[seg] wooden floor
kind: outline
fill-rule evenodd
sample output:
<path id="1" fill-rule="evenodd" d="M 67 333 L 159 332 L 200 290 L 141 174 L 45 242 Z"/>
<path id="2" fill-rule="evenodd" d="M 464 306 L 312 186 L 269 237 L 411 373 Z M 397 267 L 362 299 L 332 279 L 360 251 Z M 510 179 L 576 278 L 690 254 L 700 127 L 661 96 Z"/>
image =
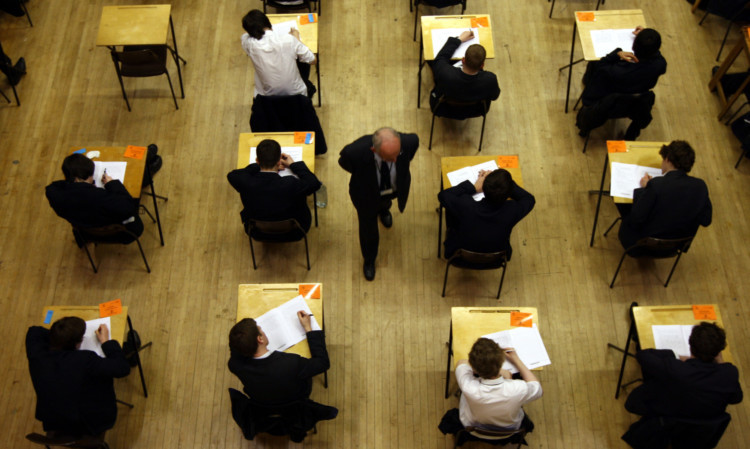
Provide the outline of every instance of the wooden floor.
<path id="1" fill-rule="evenodd" d="M 42 428 L 34 418 L 35 398 L 23 350 L 26 327 L 40 322 L 43 305 L 89 305 L 120 297 L 129 308 L 136 328 L 153 346 L 141 353 L 151 394 L 144 399 L 137 373 L 115 383 L 118 397 L 136 405 L 132 410 L 121 408 L 117 424 L 106 436 L 112 448 L 201 448 L 300 447 L 284 438 L 261 437 L 246 442 L 232 419 L 227 388 L 240 385 L 227 369 L 227 334 L 235 320 L 238 283 L 324 282 L 327 343 L 332 363 L 327 391 L 317 378 L 312 399 L 339 407 L 339 418 L 322 424 L 303 446 L 314 448 L 449 448 L 454 442 L 436 429 L 441 416 L 457 399 L 442 399 L 451 306 L 538 306 L 542 335 L 553 364 L 539 373 L 545 397 L 525 407 L 537 426 L 528 443 L 535 448 L 624 448 L 620 436 L 635 418 L 624 410 L 624 397 L 613 399 L 620 358 L 606 343 L 625 344 L 628 304 L 653 305 L 719 303 L 745 390 L 750 367 L 748 266 L 750 162 L 732 169 L 740 149 L 730 130 L 717 120 L 718 100 L 706 87 L 726 22 L 712 15 L 701 28 L 685 0 L 607 0 L 605 9 L 643 8 L 648 25 L 661 31 L 668 69 L 657 87 L 653 123 L 641 134 L 641 141 L 687 140 L 698 150 L 694 174 L 707 182 L 714 208 L 714 224 L 700 231 L 690 253 L 683 258 L 668 289 L 662 286 L 670 263 L 626 261 L 614 289 L 607 288 L 622 250 L 615 235 L 601 236 L 617 213 L 609 198 L 604 203 L 594 248 L 588 246 L 596 200 L 587 192 L 598 185 L 604 154 L 604 139 L 623 135 L 625 123 L 609 124 L 594 132 L 586 155 L 574 124 L 576 114 L 563 112 L 567 76 L 557 69 L 568 61 L 573 11 L 593 8 L 594 1 L 558 0 L 552 20 L 547 18 L 549 3 L 542 0 L 470 0 L 468 13 L 491 13 L 497 57 L 485 65 L 498 76 L 503 93 L 488 115 L 483 154 L 519 154 L 526 188 L 536 196 L 536 208 L 516 228 L 511 239 L 515 249 L 500 301 L 495 301 L 496 273 L 455 270 L 450 277 L 446 298 L 439 297 L 445 262 L 435 257 L 440 157 L 476 154 L 480 122 L 437 120 L 432 152 L 427 149 L 431 116 L 426 101 L 416 109 L 418 46 L 411 39 L 413 20 L 405 1 L 326 0 L 320 23 L 322 106 L 318 111 L 330 150 L 316 161 L 316 174 L 328 187 L 329 205 L 320 212 L 320 227 L 310 232 L 312 271 L 305 270 L 301 244 L 262 248 L 257 271 L 252 268 L 249 245 L 239 222 L 240 200 L 224 177 L 235 166 L 238 133 L 248 131 L 254 69 L 239 45 L 242 14 L 261 5 L 259 0 L 226 1 L 174 0 L 172 9 L 180 52 L 189 61 L 183 70 L 186 97 L 175 112 L 164 78 L 125 79 L 133 110 L 127 112 L 107 50 L 94 45 L 103 4 L 161 3 L 157 1 L 29 1 L 34 28 L 24 19 L 0 14 L 0 41 L 11 58 L 26 57 L 28 73 L 17 88 L 23 105 L 0 105 L 0 335 L 7 346 L 0 354 L 0 422 L 4 423 L 0 446 L 30 448 L 23 435 Z M 153 272 L 147 275 L 134 245 L 99 247 L 100 273 L 94 275 L 84 253 L 76 248 L 68 224 L 54 214 L 44 196 L 44 185 L 61 178 L 60 163 L 70 145 L 144 145 L 156 142 L 165 161 L 155 185 L 170 200 L 160 206 L 167 246 L 159 246 L 157 227 L 147 221 L 142 241 Z M 386 124 L 419 135 L 423 143 L 412 164 L 413 188 L 404 214 L 394 213 L 394 228 L 382 231 L 375 282 L 364 281 L 355 213 L 347 194 L 348 176 L 336 163 L 342 146 Z M 742 448 L 750 441 L 750 401 L 728 408 L 733 418 L 719 448 Z M 581 92 L 582 63 L 574 69 L 573 99 Z M 626 380 L 638 376 L 636 363 L 628 364 Z M 433 87 L 430 73 L 426 73 L 422 93 Z M 0 88 L 11 94 L 3 76 Z M 740 38 L 735 30 L 730 46 Z"/>

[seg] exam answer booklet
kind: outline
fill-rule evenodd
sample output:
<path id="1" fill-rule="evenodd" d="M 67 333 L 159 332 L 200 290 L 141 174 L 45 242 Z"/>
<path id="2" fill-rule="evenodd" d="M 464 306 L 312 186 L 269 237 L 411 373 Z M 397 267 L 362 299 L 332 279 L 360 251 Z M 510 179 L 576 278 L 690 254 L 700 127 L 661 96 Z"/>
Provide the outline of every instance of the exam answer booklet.
<path id="1" fill-rule="evenodd" d="M 104 172 L 106 169 L 107 175 L 124 183 L 127 162 L 112 162 L 94 161 L 95 168 L 93 177 L 96 187 L 103 188 L 104 186 L 101 180 Z"/>
<path id="2" fill-rule="evenodd" d="M 652 325 L 652 330 L 656 349 L 669 349 L 673 351 L 678 359 L 681 356 L 690 357 L 689 338 L 694 325 Z"/>
<path id="3" fill-rule="evenodd" d="M 473 184 L 475 184 L 479 175 L 479 171 L 484 170 L 494 171 L 499 168 L 495 160 L 491 160 L 472 166 L 466 167 L 447 173 L 447 176 L 452 186 L 456 186 L 462 182 L 467 180 Z M 484 193 L 480 192 L 473 195 L 474 201 L 479 201 L 484 198 Z"/>
<path id="4" fill-rule="evenodd" d="M 276 350 L 283 351 L 306 339 L 306 334 L 297 316 L 297 311 L 301 310 L 311 315 L 311 310 L 302 296 L 300 295 L 269 311 L 254 320 L 260 326 L 265 333 L 269 341 L 268 348 L 269 351 Z M 314 315 L 311 319 L 312 330 L 322 330 Z"/>
<path id="5" fill-rule="evenodd" d="M 615 29 L 591 30 L 590 34 L 595 54 L 597 58 L 602 58 L 617 48 L 621 48 L 624 52 L 632 52 L 632 48 L 635 37 L 632 27 L 627 29 Z"/>
<path id="6" fill-rule="evenodd" d="M 645 174 L 649 174 L 652 178 L 663 176 L 660 168 L 651 167 L 617 162 L 612 162 L 611 169 L 610 196 L 633 199 L 633 190 L 640 188 L 640 181 Z"/>
<path id="7" fill-rule="evenodd" d="M 478 36 L 478 28 L 439 28 L 431 30 L 431 34 L 433 46 L 433 60 L 443 47 L 449 37 L 458 37 L 462 33 L 469 30 L 473 32 L 473 37 L 469 40 L 460 44 L 451 57 L 453 59 L 460 59 L 464 57 L 469 46 L 473 44 L 480 44 Z"/>
<path id="8" fill-rule="evenodd" d="M 522 362 L 530 369 L 546 366 L 551 364 L 550 360 L 535 322 L 532 327 L 519 327 L 490 334 L 484 335 L 483 338 L 487 338 L 493 340 L 502 348 L 514 348 Z M 516 367 L 506 360 L 501 368 L 516 374 L 518 371 Z"/>
<path id="9" fill-rule="evenodd" d="M 101 344 L 96 336 L 96 331 L 102 323 L 109 329 L 111 336 L 111 321 L 109 316 L 105 318 L 102 318 L 86 321 L 86 328 L 80 348 L 82 350 L 89 350 L 93 351 L 99 356 L 104 358 L 105 356 L 101 347 Z"/>
<path id="10" fill-rule="evenodd" d="M 303 147 L 287 146 L 281 146 L 281 152 L 289 155 L 294 162 L 298 162 L 303 161 Z M 257 155 L 257 147 L 250 147 L 249 165 L 250 164 L 256 163 Z M 288 167 L 278 172 L 280 176 L 293 176 L 297 177 Z"/>

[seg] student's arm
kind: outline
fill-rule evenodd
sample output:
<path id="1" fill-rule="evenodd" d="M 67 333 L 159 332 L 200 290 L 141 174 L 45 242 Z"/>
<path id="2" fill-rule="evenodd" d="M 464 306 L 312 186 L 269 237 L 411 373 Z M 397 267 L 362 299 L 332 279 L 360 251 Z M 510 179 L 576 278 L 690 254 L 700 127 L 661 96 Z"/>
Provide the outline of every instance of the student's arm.
<path id="1" fill-rule="evenodd" d="M 625 218 L 631 226 L 637 229 L 643 226 L 647 221 L 651 211 L 656 203 L 656 194 L 652 184 L 659 181 L 655 179 L 648 182 L 645 187 L 641 188 L 635 189 L 633 193 L 633 206 L 629 215 Z"/>
<path id="2" fill-rule="evenodd" d="M 671 366 L 674 363 L 685 363 L 676 359 L 673 350 L 644 349 L 636 353 L 636 357 L 641 367 L 644 378 L 654 378 L 659 380 L 670 381 L 673 377 Z"/>
<path id="3" fill-rule="evenodd" d="M 289 32 L 294 38 L 295 42 L 294 47 L 295 54 L 297 55 L 297 59 L 304 63 L 314 65 L 317 61 L 315 56 L 313 52 L 306 46 L 300 41 L 299 30 L 293 29 Z"/>
<path id="4" fill-rule="evenodd" d="M 519 215 L 518 220 L 522 219 L 524 217 L 534 208 L 535 204 L 535 197 L 531 194 L 513 182 L 513 188 L 511 192 L 510 197 L 512 200 L 516 201 L 516 205 L 519 206 L 518 211 Z"/>
<path id="5" fill-rule="evenodd" d="M 250 174 L 254 174 L 260 172 L 259 164 L 253 163 L 244 168 L 238 169 L 232 171 L 227 174 L 227 179 L 230 184 L 233 188 L 239 192 L 243 191 L 244 182 L 245 177 Z"/>
<path id="6" fill-rule="evenodd" d="M 102 349 L 106 357 L 102 358 L 96 355 L 92 359 L 91 374 L 100 377 L 110 377 L 119 378 L 127 376 L 130 371 L 130 366 L 126 359 L 123 351 L 120 345 L 117 341 L 110 339 L 109 329 L 103 323 L 96 331 L 97 338 L 102 345 Z"/>
<path id="7" fill-rule="evenodd" d="M 30 359 L 40 353 L 46 352 L 49 348 L 49 330 L 40 326 L 32 326 L 27 330 L 26 341 L 26 347 L 27 357 Z"/>
<path id="8" fill-rule="evenodd" d="M 706 186 L 706 202 L 704 206 L 701 210 L 697 218 L 699 224 L 705 227 L 710 225 L 712 221 L 712 204 L 708 195 L 707 188 Z"/>
<path id="9" fill-rule="evenodd" d="M 310 349 L 311 355 L 310 359 L 301 358 L 302 367 L 298 375 L 300 379 L 307 379 L 324 372 L 330 367 L 330 363 L 325 342 L 325 336 L 323 331 L 313 331 L 311 325 L 311 316 L 302 311 L 297 311 L 298 317 L 307 335 L 308 344 Z"/>
<path id="10" fill-rule="evenodd" d="M 529 382 L 539 382 L 531 370 L 528 369 L 518 356 L 516 352 L 513 348 L 503 348 L 505 351 L 505 355 L 508 361 L 514 365 L 518 369 L 519 373 L 524 381 Z"/>
<path id="11" fill-rule="evenodd" d="M 121 182 L 117 179 L 113 179 L 103 185 L 107 193 L 107 199 L 101 203 L 101 207 L 110 215 L 114 217 L 118 220 L 125 220 L 131 217 L 137 213 L 137 202 L 130 194 Z"/>
<path id="12" fill-rule="evenodd" d="M 298 190 L 300 194 L 309 195 L 317 191 L 320 187 L 321 183 L 315 175 L 309 170 L 304 161 L 290 163 L 289 167 L 292 172 L 299 177 Z"/>
<path id="13" fill-rule="evenodd" d="M 476 191 L 475 186 L 470 181 L 466 180 L 456 186 L 451 187 L 438 193 L 438 199 L 442 206 L 451 211 L 462 209 L 461 205 L 467 196 L 475 195 Z M 469 199 L 473 202 L 473 197 Z"/>

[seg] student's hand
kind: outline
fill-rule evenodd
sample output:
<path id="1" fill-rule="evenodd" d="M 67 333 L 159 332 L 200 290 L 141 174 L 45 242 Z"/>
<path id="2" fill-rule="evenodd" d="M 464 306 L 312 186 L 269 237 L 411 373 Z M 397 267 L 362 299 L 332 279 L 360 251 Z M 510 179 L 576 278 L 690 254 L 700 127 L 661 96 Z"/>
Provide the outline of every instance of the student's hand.
<path id="1" fill-rule="evenodd" d="M 281 168 L 287 168 L 294 162 L 291 156 L 285 153 L 281 154 L 280 164 Z"/>
<path id="2" fill-rule="evenodd" d="M 466 42 L 470 40 L 474 37 L 472 30 L 468 30 L 463 32 L 462 32 L 459 37 L 460 41 L 462 42 Z"/>
<path id="3" fill-rule="evenodd" d="M 509 370 L 501 369 L 500 372 L 501 376 L 505 379 L 509 379 L 508 380 L 512 379 L 512 375 Z"/>
<path id="4" fill-rule="evenodd" d="M 634 35 L 638 35 L 644 28 L 643 26 L 638 26 L 634 29 L 633 33 Z"/>
<path id="5" fill-rule="evenodd" d="M 683 362 L 688 360 L 689 359 L 691 358 L 688 356 L 679 356 L 679 360 L 683 361 Z"/>
<path id="6" fill-rule="evenodd" d="M 290 34 L 299 40 L 300 40 L 300 35 L 298 30 L 294 28 L 291 28 L 289 34 Z"/>
<path id="7" fill-rule="evenodd" d="M 110 336 L 108 327 L 104 324 L 100 324 L 99 328 L 95 331 L 96 335 L 97 338 L 100 343 L 103 343 L 110 340 Z"/>
<path id="8" fill-rule="evenodd" d="M 517 366 L 520 361 L 520 357 L 519 359 L 517 352 L 513 349 L 515 348 L 502 348 L 502 349 L 505 353 L 506 359 L 514 365 Z"/>
<path id="9" fill-rule="evenodd" d="M 640 184 L 641 188 L 645 188 L 647 184 L 652 178 L 647 172 L 642 178 L 641 177 Z"/>
<path id="10" fill-rule="evenodd" d="M 635 63 L 639 62 L 636 56 L 631 52 L 620 51 L 617 53 L 621 60 L 627 61 L 628 62 Z"/>
<path id="11" fill-rule="evenodd" d="M 716 363 L 724 363 L 724 361 L 723 356 L 721 351 L 715 358 L 714 361 Z"/>
<path id="12" fill-rule="evenodd" d="M 297 314 L 299 320 L 305 331 L 305 332 L 309 332 L 312 331 L 311 322 L 311 315 L 303 311 L 298 311 Z"/>
<path id="13" fill-rule="evenodd" d="M 107 184 L 109 182 L 113 180 L 113 178 L 108 175 L 109 174 L 104 173 L 101 179 L 101 181 L 103 184 Z"/>
<path id="14" fill-rule="evenodd" d="M 477 193 L 483 192 L 482 191 L 483 185 L 485 178 L 492 172 L 488 170 L 480 170 L 477 181 L 475 183 L 475 189 Z"/>

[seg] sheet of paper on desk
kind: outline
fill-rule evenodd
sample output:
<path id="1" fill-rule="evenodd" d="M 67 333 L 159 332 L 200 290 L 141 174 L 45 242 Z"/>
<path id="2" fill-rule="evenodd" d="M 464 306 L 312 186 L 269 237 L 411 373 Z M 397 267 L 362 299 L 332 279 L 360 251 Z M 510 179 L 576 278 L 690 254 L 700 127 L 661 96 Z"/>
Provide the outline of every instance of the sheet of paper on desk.
<path id="1" fill-rule="evenodd" d="M 615 49 L 620 47 L 623 51 L 632 52 L 632 47 L 635 36 L 631 27 L 627 29 L 617 29 L 595 30 L 591 30 L 590 33 L 596 57 L 601 58 L 605 56 Z"/>
<path id="2" fill-rule="evenodd" d="M 272 28 L 274 33 L 281 34 L 289 34 L 292 28 L 299 29 L 296 19 L 292 19 L 294 20 L 290 20 L 274 24 L 272 24 Z"/>
<path id="3" fill-rule="evenodd" d="M 306 335 L 302 326 L 297 316 L 297 311 L 302 310 L 311 315 L 311 310 L 301 295 L 269 311 L 254 320 L 260 326 L 265 333 L 269 341 L 268 349 L 283 351 L 306 339 Z M 312 330 L 322 330 L 314 316 L 311 319 Z"/>
<path id="4" fill-rule="evenodd" d="M 281 152 L 287 154 L 291 157 L 294 162 L 298 162 L 303 160 L 303 147 L 289 147 L 281 146 Z M 256 162 L 257 154 L 257 147 L 251 147 L 250 152 L 249 163 L 251 164 Z M 280 176 L 297 176 L 289 169 L 284 169 L 279 172 Z"/>
<path id="5" fill-rule="evenodd" d="M 465 31 L 470 30 L 473 32 L 474 37 L 466 42 L 461 43 L 452 56 L 452 59 L 459 59 L 463 58 L 468 47 L 473 44 L 479 44 L 480 42 L 478 36 L 478 28 L 470 28 L 440 28 L 431 30 L 431 34 L 433 46 L 433 58 L 436 57 L 439 52 L 450 37 L 457 37 Z"/>
<path id="6" fill-rule="evenodd" d="M 102 318 L 86 321 L 86 328 L 80 350 L 91 350 L 101 357 L 106 357 L 97 338 L 95 333 L 101 324 L 106 325 L 109 330 L 111 336 L 111 321 L 110 317 Z"/>
<path id="7" fill-rule="evenodd" d="M 473 184 L 477 182 L 480 170 L 486 170 L 493 171 L 499 168 L 495 160 L 491 160 L 473 166 L 465 167 L 446 174 L 450 182 L 451 186 L 455 186 L 467 180 Z M 479 192 L 473 195 L 474 201 L 479 201 L 484 198 L 484 193 Z"/>
<path id="8" fill-rule="evenodd" d="M 551 364 L 548 354 L 544 345 L 536 324 L 529 328 L 527 327 L 519 327 L 486 335 L 482 338 L 488 338 L 496 342 L 502 348 L 514 348 L 522 362 L 530 369 L 546 366 Z M 514 365 L 506 360 L 503 365 L 502 368 L 514 373 L 518 372 Z"/>
<path id="9" fill-rule="evenodd" d="M 652 330 L 656 349 L 670 349 L 675 353 L 677 357 L 681 356 L 690 357 L 689 338 L 694 325 L 652 325 Z"/>
<path id="10" fill-rule="evenodd" d="M 104 186 L 101 180 L 105 169 L 106 169 L 107 175 L 124 183 L 127 162 L 114 162 L 94 161 L 95 166 L 94 175 L 93 175 L 96 186 L 100 188 Z"/>
<path id="11" fill-rule="evenodd" d="M 611 169 L 610 195 L 614 197 L 633 198 L 633 190 L 639 188 L 641 179 L 646 173 L 654 177 L 662 176 L 661 169 L 650 167 L 616 162 L 612 162 Z"/>

